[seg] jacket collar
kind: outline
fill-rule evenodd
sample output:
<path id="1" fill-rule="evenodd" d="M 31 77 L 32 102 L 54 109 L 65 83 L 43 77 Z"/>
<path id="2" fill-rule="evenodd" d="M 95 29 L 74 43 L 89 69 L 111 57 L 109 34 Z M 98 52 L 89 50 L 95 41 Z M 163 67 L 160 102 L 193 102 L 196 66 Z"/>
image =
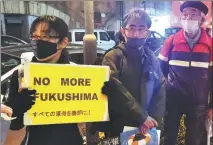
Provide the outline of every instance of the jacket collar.
<path id="1" fill-rule="evenodd" d="M 207 47 L 212 47 L 212 41 L 211 37 L 209 37 L 205 30 L 202 28 L 201 29 L 201 35 L 197 43 L 205 44 L 209 46 Z M 174 35 L 174 42 L 173 40 L 174 44 L 184 43 L 187 43 L 186 39 L 184 35 L 184 33 L 185 33 L 183 29 L 182 29 Z"/>

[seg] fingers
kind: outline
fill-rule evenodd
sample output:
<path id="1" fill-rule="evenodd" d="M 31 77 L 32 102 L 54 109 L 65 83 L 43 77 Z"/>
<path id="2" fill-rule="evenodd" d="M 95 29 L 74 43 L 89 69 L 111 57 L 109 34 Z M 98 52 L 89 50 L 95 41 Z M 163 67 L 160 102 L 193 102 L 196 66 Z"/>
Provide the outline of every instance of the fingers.
<path id="1" fill-rule="evenodd" d="M 36 90 L 28 90 L 29 95 L 34 95 L 36 92 Z"/>
<path id="2" fill-rule="evenodd" d="M 153 124 L 151 121 L 147 121 L 143 124 L 148 128 L 152 128 Z"/>
<path id="3" fill-rule="evenodd" d="M 36 99 L 35 95 L 31 95 L 32 101 L 35 102 L 36 100 Z"/>
<path id="4" fill-rule="evenodd" d="M 34 105 L 35 103 L 36 102 L 32 102 L 31 105 Z"/>
<path id="5" fill-rule="evenodd" d="M 144 124 L 140 129 L 140 131 L 144 134 L 146 134 L 148 130 L 148 129 Z"/>
<path id="6" fill-rule="evenodd" d="M 158 124 L 156 120 L 154 119 L 152 119 L 152 121 L 154 124 L 153 128 L 154 126 L 158 127 Z"/>
<path id="7" fill-rule="evenodd" d="M 106 91 L 107 93 L 106 88 L 104 85 L 101 90 L 102 94 L 105 94 L 106 96 Z"/>
<path id="8" fill-rule="evenodd" d="M 1 113 L 6 113 L 10 118 L 12 116 L 13 112 L 12 108 L 9 107 L 3 104 L 1 104 Z"/>
<path id="9" fill-rule="evenodd" d="M 144 123 L 146 126 L 147 127 L 150 129 L 154 127 L 155 125 L 153 121 L 152 120 L 148 120 Z"/>
<path id="10" fill-rule="evenodd" d="M 24 93 L 25 95 L 25 93 L 29 95 L 34 95 L 36 92 L 36 90 L 30 90 L 27 88 L 23 88 L 22 90 L 21 88 L 21 93 Z"/>

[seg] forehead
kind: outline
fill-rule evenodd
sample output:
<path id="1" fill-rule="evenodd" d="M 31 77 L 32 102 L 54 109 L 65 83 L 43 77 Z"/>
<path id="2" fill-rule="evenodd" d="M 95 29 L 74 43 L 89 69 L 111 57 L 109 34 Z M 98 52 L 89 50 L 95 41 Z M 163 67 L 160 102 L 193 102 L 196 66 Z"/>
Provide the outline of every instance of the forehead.
<path id="1" fill-rule="evenodd" d="M 37 31 L 43 32 L 47 32 L 49 29 L 49 24 L 45 22 L 40 22 L 37 24 L 36 25 L 33 31 L 34 32 L 39 32 Z"/>
<path id="2" fill-rule="evenodd" d="M 48 34 L 52 33 L 50 34 L 54 33 L 55 35 L 55 31 L 48 26 L 50 25 L 46 22 L 40 22 L 37 24 L 36 25 L 32 33 L 37 33 Z"/>
<path id="3" fill-rule="evenodd" d="M 200 14 L 201 12 L 199 9 L 190 7 L 185 8 L 183 9 L 183 13 L 189 13 Z"/>
<path id="4" fill-rule="evenodd" d="M 147 24 L 145 19 L 138 17 L 131 17 L 127 19 L 127 23 L 126 27 L 131 27 L 129 26 L 138 27 L 147 27 Z"/>

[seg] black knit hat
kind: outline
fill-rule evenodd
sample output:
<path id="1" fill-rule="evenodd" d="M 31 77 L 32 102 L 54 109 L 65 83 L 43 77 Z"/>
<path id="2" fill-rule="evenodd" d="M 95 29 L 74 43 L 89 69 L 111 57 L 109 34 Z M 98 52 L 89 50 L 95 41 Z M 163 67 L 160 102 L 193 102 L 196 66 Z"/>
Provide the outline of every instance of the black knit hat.
<path id="1" fill-rule="evenodd" d="M 208 8 L 205 4 L 200 1 L 187 1 L 183 3 L 180 7 L 180 11 L 183 12 L 183 9 L 188 7 L 197 8 L 198 9 L 206 15 L 208 12 Z"/>

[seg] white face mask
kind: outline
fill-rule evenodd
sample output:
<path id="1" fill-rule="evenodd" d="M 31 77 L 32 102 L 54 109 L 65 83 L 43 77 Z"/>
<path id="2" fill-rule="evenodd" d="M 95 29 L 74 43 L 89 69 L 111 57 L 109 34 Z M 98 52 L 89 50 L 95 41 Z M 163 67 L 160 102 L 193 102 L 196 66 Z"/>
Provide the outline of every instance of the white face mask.
<path id="1" fill-rule="evenodd" d="M 183 28 L 185 32 L 190 33 L 195 33 L 199 28 L 199 21 L 193 20 L 181 20 L 182 28 Z"/>

